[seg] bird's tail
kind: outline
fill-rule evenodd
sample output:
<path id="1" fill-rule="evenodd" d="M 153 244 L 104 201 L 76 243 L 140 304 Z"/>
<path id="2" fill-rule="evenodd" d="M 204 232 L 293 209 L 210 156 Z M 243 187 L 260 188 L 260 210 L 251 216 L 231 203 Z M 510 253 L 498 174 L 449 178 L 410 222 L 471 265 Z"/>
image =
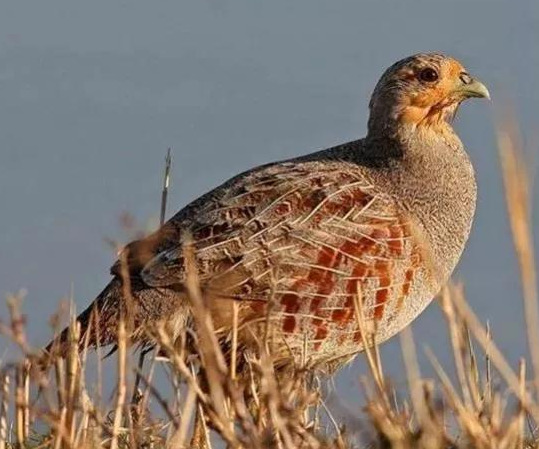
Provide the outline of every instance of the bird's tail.
<path id="1" fill-rule="evenodd" d="M 90 305 L 76 319 L 80 326 L 80 330 L 77 340 L 73 338 L 72 326 L 67 327 L 45 347 L 43 357 L 50 360 L 59 357 L 66 357 L 70 349 L 75 345 L 80 352 L 85 347 L 106 346 L 115 343 L 122 300 L 122 281 L 118 278 L 114 278 Z"/>

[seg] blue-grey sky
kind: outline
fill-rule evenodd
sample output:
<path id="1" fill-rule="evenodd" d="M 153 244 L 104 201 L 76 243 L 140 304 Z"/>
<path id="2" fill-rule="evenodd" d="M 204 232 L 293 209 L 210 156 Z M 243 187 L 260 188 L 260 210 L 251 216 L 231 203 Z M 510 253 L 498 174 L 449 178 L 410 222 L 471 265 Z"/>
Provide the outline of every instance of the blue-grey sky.
<path id="1" fill-rule="evenodd" d="M 173 177 L 169 206 L 171 212 L 240 171 L 262 163 L 298 155 L 364 136 L 369 94 L 382 71 L 397 59 L 419 51 L 438 50 L 454 55 L 490 87 L 493 102 L 471 101 L 461 109 L 456 127 L 476 166 L 479 186 L 478 210 L 472 236 L 455 276 L 464 281 L 471 304 L 482 320 L 490 320 L 497 341 L 513 363 L 525 352 L 520 289 L 505 210 L 493 123 L 493 110 L 511 104 L 520 122 L 531 168 L 537 167 L 539 88 L 539 4 L 532 0 L 374 0 L 284 0 L 64 1 L 26 2 L 1 0 L 0 13 L 0 294 L 28 289 L 24 305 L 33 344 L 45 343 L 48 333 L 45 320 L 55 309 L 59 300 L 73 291 L 78 310 L 87 305 L 106 283 L 114 254 L 104 239 L 125 237 L 119 225 L 120 214 L 129 211 L 142 226 L 157 222 L 163 161 L 167 146 L 173 147 Z M 438 307 L 434 304 L 412 325 L 420 349 L 427 343 L 448 363 L 446 329 Z M 355 390 L 362 363 L 356 363 L 335 378 L 339 393 L 344 396 Z M 402 382 L 398 338 L 383 346 L 388 372 Z"/>

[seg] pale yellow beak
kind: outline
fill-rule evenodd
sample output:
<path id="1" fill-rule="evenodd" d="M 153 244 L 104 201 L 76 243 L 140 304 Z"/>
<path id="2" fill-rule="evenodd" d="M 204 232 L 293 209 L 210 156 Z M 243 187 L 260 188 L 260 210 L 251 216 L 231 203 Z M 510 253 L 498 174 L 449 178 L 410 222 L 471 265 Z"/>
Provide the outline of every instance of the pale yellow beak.
<path id="1" fill-rule="evenodd" d="M 487 88 L 483 83 L 478 80 L 471 77 L 465 73 L 465 77 L 464 75 L 460 77 L 458 85 L 455 90 L 459 93 L 467 98 L 485 98 L 490 100 L 490 94 Z"/>

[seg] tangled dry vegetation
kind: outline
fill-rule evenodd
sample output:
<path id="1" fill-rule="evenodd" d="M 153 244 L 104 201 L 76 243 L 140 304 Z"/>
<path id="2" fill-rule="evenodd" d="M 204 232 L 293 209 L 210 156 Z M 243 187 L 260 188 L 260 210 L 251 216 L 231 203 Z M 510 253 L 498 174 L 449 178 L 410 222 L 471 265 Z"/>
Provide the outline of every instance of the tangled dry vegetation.
<path id="1" fill-rule="evenodd" d="M 71 323 L 70 350 L 65 359 L 55 358 L 46 372 L 38 362 L 39 352 L 30 346 L 25 333 L 25 322 L 18 297 L 9 298 L 10 319 L 0 324 L 2 334 L 17 344 L 21 354 L 19 360 L 2 364 L 0 374 L 0 448 L 205 448 L 353 448 L 485 448 L 508 449 L 539 447 L 536 429 L 539 419 L 539 315 L 531 230 L 529 190 L 522 159 L 514 144 L 514 126 L 500 129 L 499 144 L 511 224 L 522 277 L 523 293 L 531 358 L 531 370 L 523 359 L 516 370 L 509 365 L 490 337 L 490 332 L 472 312 L 465 299 L 461 288 L 452 285 L 443 290 L 438 301 L 445 315 L 454 356 L 454 376 L 448 374 L 432 354 L 428 355 L 437 375 L 436 379 L 421 378 L 412 333 L 408 328 L 400 335 L 408 388 L 406 399 L 398 400 L 389 380 L 384 376 L 377 345 L 363 353 L 371 373 L 363 383 L 365 399 L 360 429 L 346 429 L 337 423 L 324 401 L 320 379 L 300 366 L 283 378 L 275 374 L 271 358 L 262 344 L 258 353 L 250 355 L 247 361 L 248 382 L 240 381 L 232 363 L 229 368 L 214 335 L 212 323 L 194 275 L 190 276 L 189 287 L 195 330 L 185 338 L 195 342 L 198 356 L 187 355 L 184 342 L 172 342 L 164 328 L 149 329 L 157 345 L 141 364 L 127 337 L 130 322 L 120 322 L 118 347 L 115 354 L 116 372 L 114 393 L 109 403 L 104 403 L 101 383 L 106 374 L 102 372 L 100 353 L 97 358 L 97 381 L 88 381 L 88 373 L 91 369 L 86 348 L 79 352 L 77 323 Z M 161 365 L 168 374 L 168 385 L 156 380 L 155 372 Z M 236 357 L 234 334 L 231 343 L 233 361 Z M 347 435 L 361 435 L 353 441 Z"/>

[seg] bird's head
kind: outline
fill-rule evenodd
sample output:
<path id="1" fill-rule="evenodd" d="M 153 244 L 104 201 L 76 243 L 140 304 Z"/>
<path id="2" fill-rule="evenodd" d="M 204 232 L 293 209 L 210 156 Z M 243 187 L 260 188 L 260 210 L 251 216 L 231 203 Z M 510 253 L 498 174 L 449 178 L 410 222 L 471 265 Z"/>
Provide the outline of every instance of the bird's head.
<path id="1" fill-rule="evenodd" d="M 475 97 L 482 98 L 490 98 L 487 88 L 479 81 L 470 75 L 460 62 L 452 58 L 439 53 L 420 53 L 397 62 L 385 71 L 377 84 L 372 96 L 370 104 L 369 134 L 379 132 L 386 133 L 403 129 L 421 129 L 438 131 L 442 132 L 447 129 L 447 123 L 451 121 L 455 115 L 459 105 L 466 99 Z"/>

